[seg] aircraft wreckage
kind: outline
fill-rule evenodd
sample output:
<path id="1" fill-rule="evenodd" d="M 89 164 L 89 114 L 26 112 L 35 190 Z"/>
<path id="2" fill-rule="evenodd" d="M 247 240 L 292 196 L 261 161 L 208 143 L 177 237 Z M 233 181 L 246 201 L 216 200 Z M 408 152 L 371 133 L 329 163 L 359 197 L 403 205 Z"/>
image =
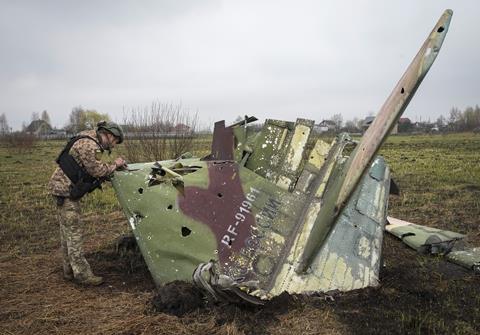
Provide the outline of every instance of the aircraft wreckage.
<path id="1" fill-rule="evenodd" d="M 457 242 L 463 235 L 407 223 L 392 218 L 387 226 L 387 208 L 391 182 L 389 169 L 384 159 L 376 155 L 381 145 L 405 109 L 437 56 L 449 27 L 452 11 L 446 10 L 358 144 L 346 134 L 341 134 L 330 144 L 319 139 L 310 146 L 314 121 L 299 119 L 295 122 L 267 120 L 260 132 L 249 132 L 247 124 L 257 119 L 252 117 L 227 127 L 224 121 L 215 123 L 211 154 L 200 159 L 183 156 L 174 160 L 129 165 L 127 170 L 114 173 L 113 185 L 147 265 L 157 286 L 176 280 L 192 281 L 218 299 L 233 301 L 245 300 L 259 305 L 284 291 L 291 293 L 326 292 L 334 290 L 345 291 L 378 285 L 384 230 L 393 233 L 410 246 L 422 252 L 445 254 L 447 258 L 463 266 L 477 269 L 480 249 L 462 250 Z M 349 145 L 356 146 L 347 157 L 344 149 Z"/>

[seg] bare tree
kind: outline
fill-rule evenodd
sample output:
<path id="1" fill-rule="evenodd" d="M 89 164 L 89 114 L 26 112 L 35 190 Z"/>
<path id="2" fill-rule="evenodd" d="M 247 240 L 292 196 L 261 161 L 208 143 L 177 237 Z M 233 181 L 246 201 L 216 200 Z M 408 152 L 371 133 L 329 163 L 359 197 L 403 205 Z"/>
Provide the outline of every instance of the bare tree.
<path id="1" fill-rule="evenodd" d="M 354 120 L 347 120 L 344 127 L 345 131 L 350 132 L 348 133 L 353 133 L 360 132 L 360 130 L 361 129 L 357 128 L 357 122 Z"/>
<path id="2" fill-rule="evenodd" d="M 480 108 L 478 105 L 474 107 L 468 107 L 463 111 L 455 107 L 450 110 L 450 114 L 448 120 L 448 126 L 450 130 L 457 131 L 470 131 L 476 129 L 480 127 Z"/>
<path id="3" fill-rule="evenodd" d="M 166 104 L 158 102 L 153 102 L 150 108 L 134 109 L 124 116 L 124 126 L 126 134 L 125 147 L 127 151 L 126 157 L 129 162 L 138 162 L 144 160 L 163 160 L 177 157 L 186 152 L 192 150 L 194 138 L 196 131 L 198 118 L 196 114 L 192 115 L 179 104 Z"/>
<path id="4" fill-rule="evenodd" d="M 5 113 L 2 113 L 0 116 L 0 136 L 3 136 L 9 133 L 10 131 L 10 127 L 9 127 Z"/>
<path id="5" fill-rule="evenodd" d="M 437 118 L 436 123 L 439 128 L 441 128 L 445 127 L 446 123 L 447 122 L 445 117 L 442 115 L 441 115 Z"/>
<path id="6" fill-rule="evenodd" d="M 107 113 L 100 113 L 95 110 L 91 109 L 85 109 L 80 106 L 73 108 L 69 116 L 69 120 L 67 125 L 66 130 L 71 133 L 77 133 L 84 130 L 90 129 L 94 129 L 97 123 L 102 120 L 108 121 L 111 119 Z"/>
<path id="7" fill-rule="evenodd" d="M 463 113 L 464 125 L 464 130 L 470 131 L 478 127 L 480 127 L 480 110 L 479 106 L 474 107 L 476 108 L 471 107 L 467 107 L 464 111 Z"/>
<path id="8" fill-rule="evenodd" d="M 41 120 L 42 120 L 49 124 L 50 126 L 51 124 L 51 122 L 50 117 L 47 111 L 48 110 L 44 110 L 41 115 Z"/>
<path id="9" fill-rule="evenodd" d="M 8 152 L 15 153 L 22 153 L 31 151 L 37 141 L 37 139 L 35 135 L 25 132 L 25 130 L 27 127 L 25 122 L 22 123 L 23 131 L 18 131 L 12 132 L 8 124 L 6 116 L 3 112 L 0 116 L 0 135 L 2 142 L 6 144 Z"/>
<path id="10" fill-rule="evenodd" d="M 69 120 L 67 126 L 65 127 L 68 132 L 73 133 L 77 133 L 80 131 L 81 115 L 83 112 L 83 108 L 80 106 L 73 108 L 69 116 Z"/>
<path id="11" fill-rule="evenodd" d="M 342 128 L 343 120 L 343 118 L 341 114 L 334 114 L 331 118 L 331 120 L 335 123 L 336 131 L 337 131 Z"/>
<path id="12" fill-rule="evenodd" d="M 34 121 L 36 121 L 40 119 L 40 114 L 37 112 L 32 112 L 31 119 L 32 123 Z"/>

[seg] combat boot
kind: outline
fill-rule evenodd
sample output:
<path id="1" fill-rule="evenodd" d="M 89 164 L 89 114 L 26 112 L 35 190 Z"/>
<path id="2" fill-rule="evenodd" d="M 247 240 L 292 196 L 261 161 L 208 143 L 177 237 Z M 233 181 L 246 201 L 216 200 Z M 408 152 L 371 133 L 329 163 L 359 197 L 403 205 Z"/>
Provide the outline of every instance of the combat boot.
<path id="1" fill-rule="evenodd" d="M 93 275 L 87 276 L 79 276 L 75 278 L 75 281 L 77 284 L 89 286 L 96 286 L 100 285 L 104 282 L 102 277 L 98 276 L 96 276 L 92 274 Z"/>
<path id="2" fill-rule="evenodd" d="M 68 263 L 64 263 L 63 266 L 63 278 L 66 280 L 70 281 L 74 279 L 74 275 L 73 270 L 69 264 Z"/>
<path id="3" fill-rule="evenodd" d="M 74 277 L 73 272 L 64 272 L 63 277 L 65 280 L 70 281 L 74 279 Z"/>

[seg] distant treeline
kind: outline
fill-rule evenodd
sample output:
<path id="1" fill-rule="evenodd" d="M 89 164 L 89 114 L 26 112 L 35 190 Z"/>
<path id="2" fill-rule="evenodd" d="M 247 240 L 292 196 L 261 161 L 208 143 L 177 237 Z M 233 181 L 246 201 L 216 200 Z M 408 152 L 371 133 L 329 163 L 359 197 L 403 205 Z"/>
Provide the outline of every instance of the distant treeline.
<path id="1" fill-rule="evenodd" d="M 454 106 L 451 110 L 448 119 L 447 119 L 442 116 L 437 120 L 440 126 L 446 127 L 451 131 L 460 131 L 458 132 L 467 131 L 480 130 L 480 108 L 477 104 L 475 107 L 468 107 L 462 111 Z"/>

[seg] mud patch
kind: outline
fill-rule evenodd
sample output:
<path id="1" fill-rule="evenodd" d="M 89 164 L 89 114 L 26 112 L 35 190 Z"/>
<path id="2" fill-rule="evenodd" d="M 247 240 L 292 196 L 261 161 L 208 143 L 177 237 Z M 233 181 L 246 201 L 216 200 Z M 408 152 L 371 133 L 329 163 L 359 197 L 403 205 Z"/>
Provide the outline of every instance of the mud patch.
<path id="1" fill-rule="evenodd" d="M 151 301 L 153 311 L 178 316 L 182 316 L 191 312 L 198 310 L 206 305 L 206 299 L 201 290 L 191 283 L 180 281 L 175 281 L 158 288 L 157 292 Z"/>
<path id="2" fill-rule="evenodd" d="M 267 334 L 269 327 L 273 324 L 280 324 L 282 315 L 287 314 L 293 309 L 300 308 L 304 303 L 305 296 L 291 295 L 285 292 L 271 300 L 266 302 L 264 306 L 259 306 L 247 303 L 243 304 L 222 303 L 210 304 L 205 312 L 215 316 L 215 324 L 220 328 L 232 325 L 242 334 Z"/>
<path id="3" fill-rule="evenodd" d="M 152 277 L 140 253 L 136 244 L 123 248 L 118 248 L 118 241 L 110 244 L 97 251 L 86 254 L 86 258 L 90 263 L 94 272 L 104 277 L 106 286 L 116 291 L 131 292 L 143 292 L 152 291 L 155 287 Z"/>
<path id="4" fill-rule="evenodd" d="M 478 185 L 472 184 L 468 184 L 464 186 L 463 185 L 462 189 L 467 191 L 476 192 L 480 192 L 480 186 Z"/>
<path id="5" fill-rule="evenodd" d="M 156 295 L 150 300 L 150 305 L 147 309 L 147 313 L 153 314 L 160 313 L 174 315 L 182 318 L 182 322 L 188 322 L 192 317 L 205 320 L 211 319 L 218 329 L 227 329 L 233 326 L 242 334 L 266 334 L 269 326 L 275 322 L 280 323 L 279 319 L 283 314 L 287 314 L 293 309 L 300 308 L 305 302 L 305 296 L 295 295 L 290 295 L 285 292 L 269 301 L 263 306 L 259 306 L 247 303 L 243 303 L 237 304 L 225 302 L 219 302 L 207 297 L 201 290 L 191 283 L 180 281 L 177 281 L 167 284 L 158 289 Z"/>

